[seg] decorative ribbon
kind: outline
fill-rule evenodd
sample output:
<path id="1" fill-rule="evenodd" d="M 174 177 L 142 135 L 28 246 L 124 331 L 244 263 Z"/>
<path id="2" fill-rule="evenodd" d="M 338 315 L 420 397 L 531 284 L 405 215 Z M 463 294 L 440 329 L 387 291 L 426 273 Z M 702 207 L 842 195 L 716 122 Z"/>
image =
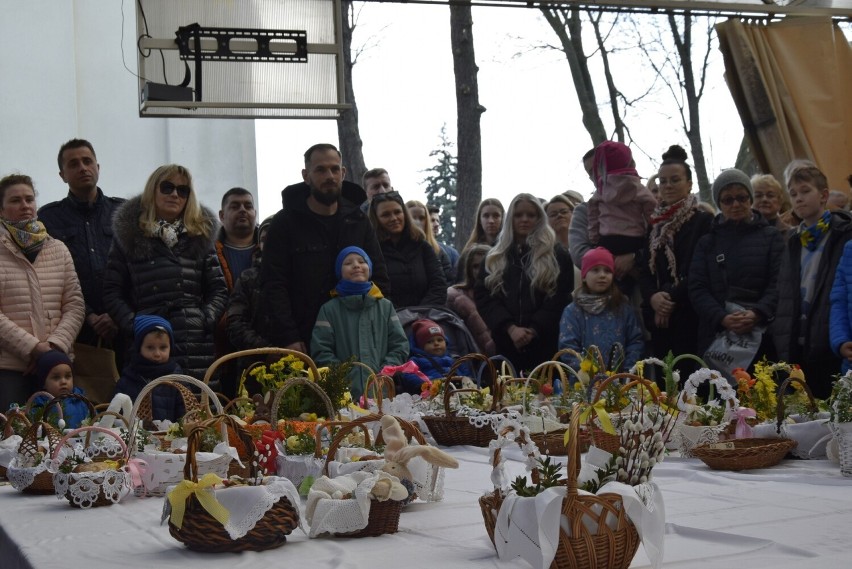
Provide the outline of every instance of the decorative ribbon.
<path id="1" fill-rule="evenodd" d="M 143 481 L 142 476 L 147 470 L 147 465 L 146 461 L 136 458 L 132 458 L 127 461 L 126 470 L 131 475 L 131 483 L 134 488 L 143 486 Z"/>
<path id="2" fill-rule="evenodd" d="M 613 434 L 617 434 L 613 426 L 608 413 L 605 407 L 605 400 L 599 400 L 593 404 L 586 406 L 579 418 L 580 425 L 587 422 L 592 411 L 595 412 L 601 424 L 602 428 L 606 433 Z M 567 445 L 569 438 L 570 429 L 567 429 L 564 438 L 564 444 Z"/>
<path id="3" fill-rule="evenodd" d="M 201 505 L 206 511 L 224 526 L 229 519 L 230 513 L 217 501 L 213 492 L 213 487 L 223 481 L 220 477 L 212 473 L 208 473 L 197 483 L 190 480 L 183 480 L 167 495 L 171 506 L 171 522 L 179 529 L 181 528 L 187 499 L 194 494 Z"/>
<path id="4" fill-rule="evenodd" d="M 419 368 L 415 362 L 409 360 L 404 364 L 397 366 L 393 366 L 387 365 L 381 369 L 380 374 L 392 376 L 397 372 L 407 373 L 416 375 L 419 379 L 428 381 L 429 379 Z"/>
<path id="5" fill-rule="evenodd" d="M 756 417 L 756 411 L 753 409 L 742 407 L 736 409 L 733 413 L 737 420 L 735 432 L 735 439 L 752 438 L 753 436 L 753 429 L 746 421 L 746 419 Z"/>

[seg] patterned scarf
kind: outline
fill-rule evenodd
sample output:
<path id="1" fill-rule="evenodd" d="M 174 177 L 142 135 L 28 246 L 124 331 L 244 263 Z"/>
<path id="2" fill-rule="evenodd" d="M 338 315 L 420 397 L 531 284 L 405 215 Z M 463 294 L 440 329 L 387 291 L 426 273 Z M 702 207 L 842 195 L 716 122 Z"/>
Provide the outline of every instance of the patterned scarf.
<path id="1" fill-rule="evenodd" d="M 21 250 L 25 256 L 39 251 L 48 235 L 45 226 L 36 218 L 13 222 L 2 220 L 2 223 L 9 232 L 13 240 Z"/>
<path id="2" fill-rule="evenodd" d="M 668 262 L 670 274 L 676 286 L 679 282 L 679 278 L 674 248 L 674 238 L 680 229 L 696 212 L 697 199 L 694 195 L 690 194 L 683 199 L 670 206 L 659 205 L 651 219 L 652 227 L 650 235 L 650 252 L 649 267 L 651 274 L 656 274 L 656 259 L 658 251 L 662 249 Z"/>
<path id="3" fill-rule="evenodd" d="M 180 235 L 186 232 L 186 230 L 181 219 L 175 221 L 170 223 L 162 219 L 157 221 L 158 225 L 157 235 L 170 250 L 177 244 Z"/>
<path id="4" fill-rule="evenodd" d="M 573 295 L 573 302 L 585 312 L 591 314 L 600 314 L 607 306 L 611 298 L 611 294 L 597 294 L 585 293 L 578 289 Z"/>
<path id="5" fill-rule="evenodd" d="M 815 224 L 809 227 L 800 226 L 799 235 L 801 245 L 811 251 L 815 251 L 818 247 L 822 239 L 828 231 L 830 227 L 831 214 L 829 210 L 826 210 Z"/>

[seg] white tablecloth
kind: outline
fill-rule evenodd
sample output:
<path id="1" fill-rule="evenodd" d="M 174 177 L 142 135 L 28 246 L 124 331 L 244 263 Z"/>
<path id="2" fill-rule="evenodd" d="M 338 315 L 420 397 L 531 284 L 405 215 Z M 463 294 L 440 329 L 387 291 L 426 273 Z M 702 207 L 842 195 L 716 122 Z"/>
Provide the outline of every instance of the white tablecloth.
<path id="1" fill-rule="evenodd" d="M 79 511 L 52 496 L 29 496 L 18 493 L 8 485 L 0 487 L 0 569 L 66 569 L 70 567 L 113 569 L 120 566 L 185 569 L 282 567 L 333 568 L 398 567 L 402 569 L 506 568 L 527 566 L 522 560 L 500 561 L 486 535 L 477 499 L 490 487 L 487 449 L 456 447 L 447 450 L 460 461 L 460 469 L 447 471 L 443 503 L 413 503 L 402 512 L 399 534 L 360 539 L 323 538 L 310 540 L 299 530 L 293 531 L 284 547 L 267 552 L 217 555 L 191 552 L 169 535 L 168 528 L 159 524 L 162 499 L 128 497 L 118 505 Z M 786 461 L 771 469 L 739 473 L 712 471 L 696 459 L 669 458 L 655 469 L 655 477 L 664 494 L 667 513 L 665 568 L 721 568 L 736 567 L 784 569 L 846 569 L 852 566 L 852 480 L 841 477 L 838 466 L 825 461 Z M 631 567 L 649 567 L 641 546 Z M 524 471 L 519 462 L 508 462 L 513 476 Z M 507 452 L 509 458 L 520 459 L 519 453 Z"/>

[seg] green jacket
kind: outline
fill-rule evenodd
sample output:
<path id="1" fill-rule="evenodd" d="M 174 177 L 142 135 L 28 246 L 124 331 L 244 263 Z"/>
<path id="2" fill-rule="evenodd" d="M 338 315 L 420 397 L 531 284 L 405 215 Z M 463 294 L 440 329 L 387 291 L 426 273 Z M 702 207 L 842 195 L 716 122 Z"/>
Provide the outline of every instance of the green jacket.
<path id="1" fill-rule="evenodd" d="M 311 354 L 317 365 L 322 366 L 345 360 L 354 355 L 357 360 L 378 373 L 385 365 L 400 365 L 407 361 L 409 356 L 409 343 L 391 301 L 381 297 L 375 285 L 370 294 L 361 296 L 334 297 L 321 307 L 313 331 L 311 343 Z M 350 373 L 350 390 L 353 398 L 356 402 L 363 393 L 370 372 L 360 366 L 354 366 Z"/>

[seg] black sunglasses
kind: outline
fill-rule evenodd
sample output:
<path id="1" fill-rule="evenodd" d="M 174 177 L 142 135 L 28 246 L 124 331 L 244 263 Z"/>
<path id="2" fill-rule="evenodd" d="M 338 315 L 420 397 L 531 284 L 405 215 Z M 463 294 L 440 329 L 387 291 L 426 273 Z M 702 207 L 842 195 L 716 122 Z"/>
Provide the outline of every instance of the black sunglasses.
<path id="1" fill-rule="evenodd" d="M 735 201 L 739 203 L 746 203 L 751 201 L 751 197 L 747 195 L 740 195 L 736 196 L 727 196 L 719 200 L 720 204 L 727 206 L 732 205 Z"/>
<path id="2" fill-rule="evenodd" d="M 170 195 L 176 190 L 179 197 L 186 199 L 188 198 L 191 192 L 190 186 L 186 185 L 176 185 L 169 181 L 162 181 L 159 186 L 160 193 L 164 195 Z"/>

